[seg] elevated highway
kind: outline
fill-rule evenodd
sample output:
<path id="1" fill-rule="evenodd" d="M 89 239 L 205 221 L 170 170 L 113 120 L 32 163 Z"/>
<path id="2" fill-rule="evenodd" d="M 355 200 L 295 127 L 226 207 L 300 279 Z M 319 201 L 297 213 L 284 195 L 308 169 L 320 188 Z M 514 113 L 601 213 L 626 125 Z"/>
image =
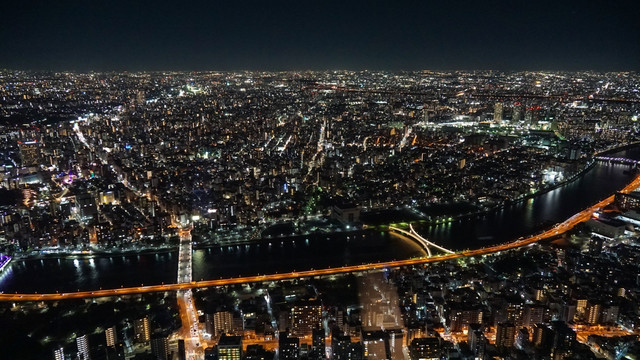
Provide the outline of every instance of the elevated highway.
<path id="1" fill-rule="evenodd" d="M 420 265 L 435 262 L 460 258 L 492 254 L 529 245 L 547 239 L 553 238 L 566 232 L 580 223 L 589 219 L 594 212 L 612 203 L 614 199 L 612 195 L 545 231 L 525 238 L 520 238 L 514 241 L 489 247 L 434 256 L 348 266 L 274 274 L 249 276 L 211 280 L 185 282 L 181 283 L 134 287 L 114 289 L 64 293 L 32 294 L 12 294 L 4 293 L 0 294 L 0 301 L 53 301 L 67 299 L 74 299 L 129 295 L 145 293 L 175 291 L 236 284 L 277 281 L 301 278 L 308 278 L 355 272 L 363 272 L 387 268 Z M 640 175 L 619 192 L 628 193 L 640 187 Z"/>

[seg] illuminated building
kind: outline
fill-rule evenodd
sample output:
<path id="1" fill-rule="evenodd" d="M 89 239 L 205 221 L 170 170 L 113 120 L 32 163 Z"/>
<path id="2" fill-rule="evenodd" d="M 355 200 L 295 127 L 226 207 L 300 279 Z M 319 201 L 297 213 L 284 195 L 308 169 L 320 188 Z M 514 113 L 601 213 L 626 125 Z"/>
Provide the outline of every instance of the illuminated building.
<path id="1" fill-rule="evenodd" d="M 312 332 L 312 356 L 309 357 L 317 360 L 326 358 L 325 343 L 325 334 L 324 329 L 314 329 Z"/>
<path id="2" fill-rule="evenodd" d="M 525 328 L 520 328 L 517 333 L 515 344 L 518 349 L 523 349 L 528 345 L 530 340 L 530 336 L 529 331 Z"/>
<path id="3" fill-rule="evenodd" d="M 240 360 L 242 357 L 242 336 L 232 336 L 222 335 L 219 341 L 217 346 L 218 360 Z"/>
<path id="4" fill-rule="evenodd" d="M 614 324 L 618 321 L 619 315 L 619 306 L 615 305 L 609 305 L 607 306 L 603 306 L 600 321 L 603 324 Z"/>
<path id="5" fill-rule="evenodd" d="M 399 329 L 392 329 L 388 330 L 363 331 L 361 338 L 362 340 L 365 358 L 378 359 L 403 359 L 404 357 L 402 352 L 403 342 L 403 332 Z"/>
<path id="6" fill-rule="evenodd" d="M 54 360 L 65 360 L 64 349 L 61 347 L 55 350 L 54 351 Z"/>
<path id="7" fill-rule="evenodd" d="M 614 239 L 624 234 L 626 226 L 624 222 L 616 219 L 606 219 L 601 217 L 597 219 L 589 219 L 587 222 L 588 227 L 590 228 L 593 233 L 607 238 Z"/>
<path id="8" fill-rule="evenodd" d="M 531 339 L 533 345 L 538 348 L 550 348 L 550 341 L 551 331 L 546 325 L 542 324 L 535 324 L 533 327 L 533 333 Z"/>
<path id="9" fill-rule="evenodd" d="M 150 326 L 148 316 L 140 319 L 136 319 L 134 322 L 134 338 L 135 342 L 140 343 L 146 343 L 150 341 Z"/>
<path id="10" fill-rule="evenodd" d="M 615 203 L 619 206 L 621 210 L 626 211 L 631 209 L 640 207 L 640 192 L 634 191 L 629 193 L 621 193 L 619 192 L 615 194 Z"/>
<path id="11" fill-rule="evenodd" d="M 337 220 L 344 224 L 350 224 L 359 221 L 361 209 L 360 207 L 354 203 L 341 203 L 333 206 L 332 211 L 332 217 Z"/>
<path id="12" fill-rule="evenodd" d="M 583 298 L 584 299 L 578 299 L 577 302 L 576 309 L 576 313 L 580 315 L 583 314 L 587 306 L 588 300 Z"/>
<path id="13" fill-rule="evenodd" d="M 162 336 L 158 336 L 151 339 L 151 350 L 152 354 L 156 360 L 169 360 L 169 352 L 168 341 L 167 337 Z"/>
<path id="14" fill-rule="evenodd" d="M 438 337 L 427 337 L 425 338 L 417 338 L 412 341 L 409 347 L 410 358 L 411 360 L 434 359 L 440 359 L 442 354 L 441 339 Z"/>
<path id="15" fill-rule="evenodd" d="M 560 321 L 556 321 L 552 323 L 553 338 L 552 359 L 558 359 L 556 360 L 564 359 L 570 356 L 573 345 L 576 340 L 576 333 L 565 323 Z"/>
<path id="16" fill-rule="evenodd" d="M 117 337 L 116 329 L 114 325 L 113 327 L 110 327 L 105 330 L 106 344 L 109 347 L 115 347 L 116 343 L 118 342 Z"/>
<path id="17" fill-rule="evenodd" d="M 291 307 L 291 327 L 292 325 L 291 333 L 296 336 L 303 336 L 312 334 L 312 330 L 322 328 L 322 306 L 318 303 L 301 303 Z"/>
<path id="18" fill-rule="evenodd" d="M 23 167 L 39 165 L 40 161 L 40 144 L 35 140 L 31 141 L 19 142 L 19 146 L 21 161 Z"/>
<path id="19" fill-rule="evenodd" d="M 497 325 L 495 345 L 498 350 L 503 351 L 513 347 L 515 342 L 516 326 L 512 323 L 500 323 Z"/>
<path id="20" fill-rule="evenodd" d="M 76 196 L 76 201 L 79 207 L 80 215 L 82 219 L 93 219 L 97 214 L 97 209 L 96 202 L 92 195 L 88 193 L 83 193 Z"/>
<path id="21" fill-rule="evenodd" d="M 487 341 L 483 331 L 482 325 L 478 324 L 470 324 L 468 329 L 467 338 L 467 342 L 471 350 L 476 358 L 482 358 L 484 354 L 486 346 Z"/>
<path id="22" fill-rule="evenodd" d="M 223 311 L 225 312 L 215 312 L 213 318 L 215 335 L 219 335 L 223 333 L 231 334 L 234 330 L 234 326 L 233 315 L 231 312 Z"/>
<path id="23" fill-rule="evenodd" d="M 482 324 L 482 318 L 483 314 L 482 310 L 474 308 L 467 309 L 452 309 L 449 313 L 449 323 L 450 331 L 455 332 L 460 332 L 467 328 L 468 325 L 474 323 L 478 324 Z"/>
<path id="24" fill-rule="evenodd" d="M 78 356 L 77 356 L 79 360 L 90 360 L 89 347 L 89 345 L 87 335 L 82 335 L 84 336 L 77 337 L 76 340 L 77 350 Z"/>
<path id="25" fill-rule="evenodd" d="M 503 117 L 503 104 L 501 103 L 496 103 L 494 106 L 494 122 L 498 122 L 502 121 Z"/>
<path id="26" fill-rule="evenodd" d="M 547 311 L 546 307 L 538 305 L 526 305 L 524 313 L 524 320 L 523 325 L 527 327 L 531 327 L 536 324 L 545 322 L 545 316 Z"/>
<path id="27" fill-rule="evenodd" d="M 289 337 L 285 332 L 281 332 L 279 336 L 279 353 L 280 359 L 285 360 L 291 360 L 298 359 L 299 355 L 299 348 L 300 346 L 298 337 Z"/>
<path id="28" fill-rule="evenodd" d="M 602 305 L 597 303 L 589 303 L 586 308 L 585 313 L 585 320 L 587 324 L 594 325 L 599 323 L 600 321 L 601 311 Z"/>

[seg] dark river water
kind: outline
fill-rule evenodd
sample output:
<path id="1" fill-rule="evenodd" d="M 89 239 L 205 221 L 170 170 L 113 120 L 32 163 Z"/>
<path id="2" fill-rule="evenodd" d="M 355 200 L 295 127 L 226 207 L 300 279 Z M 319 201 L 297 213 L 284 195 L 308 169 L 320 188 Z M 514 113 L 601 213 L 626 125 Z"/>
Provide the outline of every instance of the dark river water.
<path id="1" fill-rule="evenodd" d="M 372 231 L 324 235 L 313 235 L 284 239 L 270 239 L 258 244 L 194 250 L 193 259 L 193 276 L 195 280 L 311 269 L 398 259 L 422 255 L 423 251 L 415 244 L 400 238 Z M 536 232 L 568 217 L 616 192 L 632 180 L 632 176 L 624 173 L 628 166 L 597 163 L 593 168 L 571 183 L 536 197 L 487 214 L 483 217 L 461 220 L 435 226 L 423 226 L 416 229 L 432 241 L 454 250 L 482 247 L 503 242 Z M 177 252 L 166 253 L 82 258 L 14 260 L 0 275 L 0 291 L 24 293 L 87 290 L 167 283 L 175 282 L 177 270 Z M 636 159 L 640 159 L 640 147 L 620 152 L 614 155 Z"/>

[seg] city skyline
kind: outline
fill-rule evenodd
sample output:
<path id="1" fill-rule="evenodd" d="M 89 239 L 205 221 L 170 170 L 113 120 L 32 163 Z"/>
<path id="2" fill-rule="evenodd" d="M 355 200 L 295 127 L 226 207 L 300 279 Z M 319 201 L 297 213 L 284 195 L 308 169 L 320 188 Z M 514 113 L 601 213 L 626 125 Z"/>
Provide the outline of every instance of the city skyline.
<path id="1" fill-rule="evenodd" d="M 10 358 L 77 359 L 186 359 L 279 360 L 470 358 L 588 358 L 621 350 L 631 356 L 639 353 L 638 278 L 640 223 L 640 142 L 638 77 L 637 73 L 448 71 L 202 72 L 37 72 L 0 70 L 0 315 L 14 331 L 0 342 Z"/>
<path id="2" fill-rule="evenodd" d="M 35 1 L 3 3 L 0 32 L 0 319 L 9 332 L 0 337 L 1 358 L 72 360 L 353 360 L 519 359 L 560 360 L 640 358 L 640 25 L 640 2 L 463 0 L 455 2 L 406 0 L 212 1 Z"/>

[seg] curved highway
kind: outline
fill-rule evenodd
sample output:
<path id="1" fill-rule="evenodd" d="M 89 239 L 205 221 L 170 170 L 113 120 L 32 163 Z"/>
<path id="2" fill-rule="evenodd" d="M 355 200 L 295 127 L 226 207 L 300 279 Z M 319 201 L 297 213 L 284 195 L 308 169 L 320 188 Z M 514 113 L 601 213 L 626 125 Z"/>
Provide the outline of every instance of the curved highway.
<path id="1" fill-rule="evenodd" d="M 185 283 L 169 284 L 88 291 L 66 293 L 30 294 L 16 294 L 0 293 L 0 301 L 48 301 L 128 295 L 144 293 L 174 291 L 246 283 L 285 280 L 299 278 L 305 278 L 355 272 L 361 272 L 386 268 L 417 265 L 466 257 L 484 255 L 517 248 L 555 237 L 568 231 L 578 224 L 589 219 L 594 212 L 612 203 L 614 199 L 613 195 L 574 215 L 570 218 L 541 233 L 507 243 L 474 250 L 468 250 L 455 253 L 435 256 L 358 265 L 283 273 L 220 279 L 216 280 L 196 281 Z M 640 175 L 619 192 L 628 193 L 640 187 Z"/>

